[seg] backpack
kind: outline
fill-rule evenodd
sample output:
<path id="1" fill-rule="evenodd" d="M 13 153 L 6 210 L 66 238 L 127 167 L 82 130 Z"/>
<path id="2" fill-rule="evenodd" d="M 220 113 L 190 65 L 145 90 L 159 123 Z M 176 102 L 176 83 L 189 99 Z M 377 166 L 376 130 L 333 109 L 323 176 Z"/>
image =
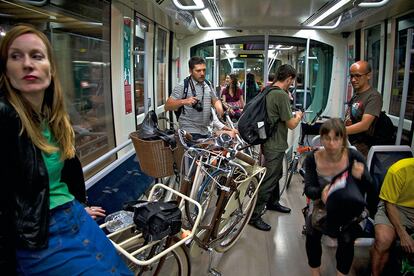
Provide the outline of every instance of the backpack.
<path id="1" fill-rule="evenodd" d="M 186 99 L 187 98 L 189 83 L 189 79 L 190 81 L 191 76 L 189 76 L 184 79 L 184 88 L 183 95 L 182 99 Z M 177 121 L 178 121 L 181 114 L 184 113 L 185 113 L 183 105 L 176 110 L 174 112 L 176 116 Z M 211 83 L 207 80 L 205 78 L 204 82 L 211 88 Z"/>
<path id="2" fill-rule="evenodd" d="M 267 139 L 271 137 L 273 132 L 276 128 L 276 126 L 272 128 L 272 126 L 267 114 L 266 101 L 266 95 L 276 87 L 267 87 L 264 91 L 260 93 L 248 102 L 245 106 L 242 114 L 238 122 L 238 130 L 241 137 L 248 143 L 252 145 L 263 144 Z"/>
<path id="3" fill-rule="evenodd" d="M 372 137 L 370 137 L 369 142 L 370 140 L 371 145 L 393 145 L 395 142 L 395 131 L 394 126 L 391 120 L 387 115 L 385 111 L 381 111 L 380 115 L 379 116 L 375 121 L 373 124 L 373 128 L 374 128 Z"/>

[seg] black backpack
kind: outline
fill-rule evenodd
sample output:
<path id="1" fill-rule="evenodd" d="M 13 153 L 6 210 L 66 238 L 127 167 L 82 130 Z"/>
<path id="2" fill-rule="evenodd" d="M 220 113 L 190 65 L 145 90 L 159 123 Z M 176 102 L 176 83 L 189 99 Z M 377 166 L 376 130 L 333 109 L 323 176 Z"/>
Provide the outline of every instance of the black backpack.
<path id="1" fill-rule="evenodd" d="M 395 137 L 396 139 L 394 126 L 391 119 L 388 117 L 385 111 L 381 111 L 380 115 L 379 116 L 375 121 L 373 125 L 374 128 L 372 137 L 369 137 L 369 141 L 371 145 L 391 145 L 395 144 Z"/>
<path id="2" fill-rule="evenodd" d="M 242 138 L 248 143 L 252 145 L 263 144 L 267 139 L 271 137 L 273 132 L 276 128 L 276 124 L 273 128 L 267 114 L 266 101 L 266 95 L 277 87 L 267 87 L 264 91 L 258 94 L 245 105 L 243 112 L 238 122 L 238 130 Z"/>
<path id="3" fill-rule="evenodd" d="M 189 76 L 184 79 L 184 88 L 183 95 L 182 99 L 186 99 L 187 98 L 189 83 L 189 79 L 190 81 L 191 76 Z M 174 112 L 176 116 L 177 121 L 182 113 L 184 113 L 184 106 L 182 106 L 175 110 Z M 204 82 L 211 88 L 211 83 L 207 80 L 205 78 Z"/>

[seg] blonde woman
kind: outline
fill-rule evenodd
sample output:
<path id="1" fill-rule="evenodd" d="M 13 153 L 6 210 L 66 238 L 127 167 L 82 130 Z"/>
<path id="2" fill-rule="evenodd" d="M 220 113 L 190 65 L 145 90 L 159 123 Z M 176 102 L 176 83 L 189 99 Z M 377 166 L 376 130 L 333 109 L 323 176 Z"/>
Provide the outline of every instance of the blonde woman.
<path id="1" fill-rule="evenodd" d="M 0 229 L 0 266 L 6 275 L 71 275 L 86 274 L 95 275 L 112 272 L 122 275 L 132 275 L 118 255 L 110 242 L 90 216 L 104 216 L 101 208 L 85 208 L 81 203 L 86 203 L 85 188 L 81 165 L 75 155 L 74 142 L 74 132 L 64 107 L 63 94 L 57 74 L 55 62 L 52 57 L 52 48 L 47 38 L 43 33 L 28 25 L 21 25 L 10 29 L 0 43 L 0 62 L 1 66 L 0 83 L 0 176 L 2 180 L 2 191 L 0 201 L 0 219 L 3 225 Z"/>

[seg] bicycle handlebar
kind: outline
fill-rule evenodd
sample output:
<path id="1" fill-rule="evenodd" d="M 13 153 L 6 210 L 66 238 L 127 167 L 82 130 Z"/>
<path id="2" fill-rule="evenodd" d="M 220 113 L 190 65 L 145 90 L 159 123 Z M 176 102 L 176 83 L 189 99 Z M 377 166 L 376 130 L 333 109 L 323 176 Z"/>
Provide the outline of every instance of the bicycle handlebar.
<path id="1" fill-rule="evenodd" d="M 223 149 L 229 152 L 230 154 L 230 159 L 237 158 L 241 160 L 252 166 L 256 165 L 256 161 L 250 156 L 241 150 L 247 147 L 243 147 L 242 149 L 237 149 L 239 144 L 240 143 L 236 143 L 236 145 L 232 147 L 231 146 L 226 144 L 227 143 L 219 143 L 217 142 L 218 138 L 214 137 L 210 138 L 202 139 L 201 142 L 211 141 L 214 140 L 214 144 L 211 144 L 210 149 L 216 149 L 223 150 Z M 197 143 L 201 141 L 193 141 L 192 138 L 191 134 L 190 134 L 185 131 L 181 129 L 178 130 L 178 135 L 180 140 L 184 147 L 188 150 L 192 148 L 196 150 L 206 150 L 201 147 L 197 148 L 193 147 L 190 147 L 185 143 L 184 138 L 189 141 Z"/>

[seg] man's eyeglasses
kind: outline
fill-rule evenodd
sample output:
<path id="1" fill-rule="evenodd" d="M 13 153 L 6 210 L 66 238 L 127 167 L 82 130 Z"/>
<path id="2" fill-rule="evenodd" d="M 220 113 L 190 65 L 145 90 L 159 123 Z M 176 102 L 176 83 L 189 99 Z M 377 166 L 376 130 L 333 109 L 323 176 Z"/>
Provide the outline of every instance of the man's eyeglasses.
<path id="1" fill-rule="evenodd" d="M 350 74 L 350 79 L 355 78 L 355 79 L 359 79 L 363 76 L 368 74 L 371 72 L 366 72 L 368 73 L 360 74 Z"/>

